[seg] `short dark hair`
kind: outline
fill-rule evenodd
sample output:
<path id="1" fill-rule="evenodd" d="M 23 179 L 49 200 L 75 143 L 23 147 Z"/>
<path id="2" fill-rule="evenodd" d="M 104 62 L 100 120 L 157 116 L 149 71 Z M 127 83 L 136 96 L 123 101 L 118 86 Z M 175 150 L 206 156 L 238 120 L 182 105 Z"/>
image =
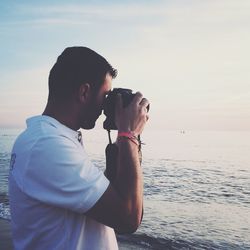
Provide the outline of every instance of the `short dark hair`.
<path id="1" fill-rule="evenodd" d="M 78 89 L 81 84 L 85 83 L 89 83 L 93 89 L 97 90 L 101 86 L 105 79 L 107 73 L 109 73 L 114 79 L 117 74 L 117 70 L 112 67 L 105 58 L 100 55 L 94 51 L 86 47 L 67 47 L 58 58 L 56 62 L 50 71 L 49 78 L 49 100 L 60 101 L 70 98 L 74 92 Z"/>

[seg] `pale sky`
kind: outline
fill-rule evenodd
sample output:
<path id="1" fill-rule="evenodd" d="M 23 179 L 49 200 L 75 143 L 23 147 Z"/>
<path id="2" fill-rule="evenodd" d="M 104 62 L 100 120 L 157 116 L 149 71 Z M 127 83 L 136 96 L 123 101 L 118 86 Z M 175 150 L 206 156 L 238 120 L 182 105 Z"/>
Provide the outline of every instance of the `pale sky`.
<path id="1" fill-rule="evenodd" d="M 68 46 L 87 46 L 104 56 L 118 71 L 118 76 L 112 87 L 126 87 L 143 93 L 151 102 L 150 119 L 148 126 L 153 129 L 202 130 L 250 130 L 250 0 L 219 0 L 119 1 L 56 1 L 21 1 L 0 1 L 0 40 L 1 44 L 0 55 L 0 127 L 25 127 L 25 118 L 42 113 L 47 100 L 48 91 L 47 82 L 49 71 L 59 54 Z"/>

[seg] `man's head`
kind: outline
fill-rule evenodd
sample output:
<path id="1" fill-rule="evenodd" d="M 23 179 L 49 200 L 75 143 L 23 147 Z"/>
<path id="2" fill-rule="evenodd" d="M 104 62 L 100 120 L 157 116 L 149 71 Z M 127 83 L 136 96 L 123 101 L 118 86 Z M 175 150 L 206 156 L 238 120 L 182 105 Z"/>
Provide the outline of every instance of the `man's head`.
<path id="1" fill-rule="evenodd" d="M 49 100 L 58 101 L 58 102 L 67 100 L 73 96 L 76 91 L 77 91 L 81 84 L 86 83 L 90 84 L 91 88 L 94 90 L 98 90 L 103 83 L 108 72 L 114 79 L 118 72 L 108 63 L 106 59 L 92 50 L 88 48 L 84 47 L 67 47 L 58 58 L 57 61 L 52 68 L 50 72 L 49 79 Z"/>
<path id="2" fill-rule="evenodd" d="M 106 94 L 110 91 L 112 78 L 116 78 L 117 71 L 108 63 L 106 59 L 89 48 L 83 47 L 69 47 L 64 50 L 62 54 L 58 57 L 57 61 L 50 71 L 49 80 L 49 96 L 48 100 L 50 103 L 54 103 L 58 105 L 67 103 L 72 104 L 73 102 L 78 104 L 79 109 L 78 116 L 80 127 L 87 129 L 93 128 L 96 120 L 100 115 L 104 98 Z"/>

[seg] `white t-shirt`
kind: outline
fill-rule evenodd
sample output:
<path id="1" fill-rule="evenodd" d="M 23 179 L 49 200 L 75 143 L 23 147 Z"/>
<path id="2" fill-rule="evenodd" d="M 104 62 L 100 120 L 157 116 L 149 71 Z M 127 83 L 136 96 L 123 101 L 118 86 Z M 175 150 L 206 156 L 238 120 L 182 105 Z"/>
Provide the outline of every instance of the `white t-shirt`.
<path id="1" fill-rule="evenodd" d="M 9 190 L 11 214 L 11 224 L 13 237 L 13 241 L 15 249 L 35 250 L 66 249 L 64 250 L 88 249 L 92 250 L 99 249 L 118 249 L 114 230 L 84 215 L 99 199 L 103 194 L 109 185 L 109 181 L 100 170 L 91 163 L 87 155 L 81 142 L 78 141 L 78 132 L 70 129 L 49 116 L 36 116 L 27 120 L 27 128 L 17 139 L 13 147 L 10 167 L 9 186 Z"/>

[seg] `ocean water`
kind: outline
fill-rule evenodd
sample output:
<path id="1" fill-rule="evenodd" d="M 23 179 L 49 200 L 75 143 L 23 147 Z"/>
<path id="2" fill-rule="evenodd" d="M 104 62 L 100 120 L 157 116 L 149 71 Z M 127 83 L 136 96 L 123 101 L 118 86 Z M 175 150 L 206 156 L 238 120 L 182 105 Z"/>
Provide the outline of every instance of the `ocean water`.
<path id="1" fill-rule="evenodd" d="M 143 159 L 142 166 L 144 174 L 144 216 L 142 224 L 136 233 L 132 235 L 118 235 L 119 241 L 128 242 L 143 249 L 250 249 L 250 132 L 226 131 L 187 131 L 183 132 L 177 131 L 145 131 L 141 139 L 146 143 L 143 147 Z M 8 129 L 0 129 L 0 218 L 10 220 L 8 197 L 8 176 L 11 146 L 20 130 Z M 108 141 L 107 133 L 103 130 L 83 131 L 84 144 L 91 159 L 97 166 L 103 169 L 105 160 L 104 149 Z M 112 132 L 113 139 L 117 133 Z"/>

